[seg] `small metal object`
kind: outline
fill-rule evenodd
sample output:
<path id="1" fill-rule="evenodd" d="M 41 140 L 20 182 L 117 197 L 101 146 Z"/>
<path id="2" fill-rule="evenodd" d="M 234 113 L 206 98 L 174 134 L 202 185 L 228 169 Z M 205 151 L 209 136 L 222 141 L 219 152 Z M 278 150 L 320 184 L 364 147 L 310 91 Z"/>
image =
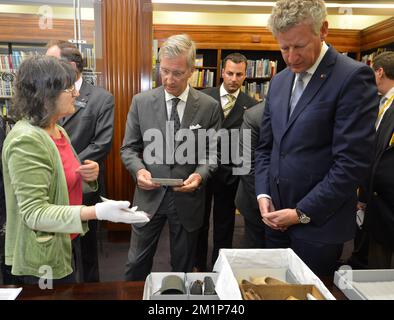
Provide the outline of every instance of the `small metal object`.
<path id="1" fill-rule="evenodd" d="M 183 279 L 176 275 L 168 275 L 162 279 L 162 284 L 160 290 L 160 291 L 162 295 L 171 294 L 185 294 L 186 292 L 184 284 Z"/>
<path id="2" fill-rule="evenodd" d="M 197 295 L 202 295 L 203 289 L 202 291 L 203 286 L 203 282 L 200 280 L 196 280 L 194 281 L 193 281 L 190 287 L 190 294 Z"/>
<path id="3" fill-rule="evenodd" d="M 215 286 L 215 285 L 212 278 L 208 276 L 207 276 L 205 277 L 204 278 L 204 291 L 203 289 L 204 295 L 216 295 Z"/>

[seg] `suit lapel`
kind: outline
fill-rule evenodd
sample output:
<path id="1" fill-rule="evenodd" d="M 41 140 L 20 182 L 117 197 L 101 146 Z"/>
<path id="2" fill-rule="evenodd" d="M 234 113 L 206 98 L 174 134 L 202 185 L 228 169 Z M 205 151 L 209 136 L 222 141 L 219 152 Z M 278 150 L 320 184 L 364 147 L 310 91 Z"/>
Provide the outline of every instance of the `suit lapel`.
<path id="1" fill-rule="evenodd" d="M 304 91 L 297 104 L 287 124 L 287 130 L 297 118 L 302 111 L 306 108 L 308 104 L 314 97 L 329 76 L 335 63 L 336 57 L 336 52 L 333 48 L 329 48 L 329 49 L 313 75 Z"/>
<path id="2" fill-rule="evenodd" d="M 60 125 L 63 126 L 73 118 L 82 110 L 86 108 L 89 98 L 91 91 L 90 87 L 87 85 L 85 81 L 83 81 L 82 84 L 81 88 L 79 92 L 79 96 L 76 99 L 75 106 L 75 111 L 73 114 L 63 118 L 59 122 Z"/>
<path id="3" fill-rule="evenodd" d="M 378 157 L 382 153 L 386 150 L 388 146 L 394 130 L 394 102 L 393 102 L 384 115 L 380 125 L 379 126 L 377 133 L 377 148 L 376 153 Z"/>
<path id="4" fill-rule="evenodd" d="M 234 106 L 228 115 L 224 120 L 222 126 L 222 127 L 226 128 L 231 127 L 231 124 L 236 121 L 240 118 L 242 118 L 244 110 L 248 108 L 245 107 L 245 94 L 241 92 L 240 92 L 238 96 Z M 220 97 L 219 100 L 220 102 Z"/>
<path id="5" fill-rule="evenodd" d="M 283 94 L 281 94 L 279 98 L 278 96 L 279 102 L 275 108 L 278 109 L 279 118 L 280 128 L 278 128 L 279 131 L 283 133 L 285 132 L 288 122 L 289 106 L 290 98 L 292 90 L 292 86 L 294 79 L 294 73 L 289 70 L 291 69 L 287 69 L 286 74 L 283 81 L 283 87 L 282 85 L 283 90 Z"/>
<path id="6" fill-rule="evenodd" d="M 167 108 L 165 98 L 164 87 L 159 87 L 153 96 L 153 105 L 152 103 L 154 113 L 153 115 L 156 119 L 159 127 L 163 134 L 163 136 L 166 136 L 166 121 L 170 121 L 167 118 Z"/>
<path id="7" fill-rule="evenodd" d="M 181 128 L 189 128 L 193 120 L 198 109 L 198 97 L 195 91 L 191 86 L 190 89 L 185 108 L 181 124 Z"/>
<path id="8" fill-rule="evenodd" d="M 220 111 L 221 121 L 223 124 L 224 119 L 223 106 L 222 108 L 220 93 L 220 87 L 215 87 L 214 91 L 212 91 L 212 96 L 215 100 L 219 102 L 220 107 Z"/>

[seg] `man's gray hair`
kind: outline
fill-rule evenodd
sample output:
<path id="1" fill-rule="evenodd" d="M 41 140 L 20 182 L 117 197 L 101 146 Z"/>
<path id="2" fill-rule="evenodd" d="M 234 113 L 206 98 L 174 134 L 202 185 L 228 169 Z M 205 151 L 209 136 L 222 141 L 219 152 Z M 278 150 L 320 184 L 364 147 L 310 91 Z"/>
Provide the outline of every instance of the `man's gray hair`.
<path id="1" fill-rule="evenodd" d="M 191 40 L 189 36 L 185 34 L 179 35 L 174 35 L 168 38 L 163 44 L 160 48 L 159 53 L 159 60 L 161 61 L 164 56 L 166 57 L 173 58 L 177 57 L 181 55 L 186 55 L 187 59 L 187 64 L 189 68 L 193 68 L 195 64 L 196 50 L 194 42 Z"/>
<path id="2" fill-rule="evenodd" d="M 304 23 L 311 25 L 313 31 L 317 36 L 320 32 L 320 29 L 323 23 L 326 20 L 327 12 L 324 0 L 278 0 L 273 9 L 268 21 L 268 27 L 274 35 L 281 33 L 286 32 L 291 28 L 297 25 Z"/>

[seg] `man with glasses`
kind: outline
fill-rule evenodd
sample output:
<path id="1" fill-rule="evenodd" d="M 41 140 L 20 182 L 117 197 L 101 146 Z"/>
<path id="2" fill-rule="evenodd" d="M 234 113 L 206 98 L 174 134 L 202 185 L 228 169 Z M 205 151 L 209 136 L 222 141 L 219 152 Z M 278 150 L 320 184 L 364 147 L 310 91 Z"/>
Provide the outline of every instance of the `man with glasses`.
<path id="1" fill-rule="evenodd" d="M 46 54 L 61 59 L 68 61 L 74 68 L 77 73 L 77 80 L 74 85 L 74 87 L 66 90 L 79 92 L 79 96 L 76 98 L 75 107 L 75 113 L 60 120 L 60 125 L 64 127 L 70 137 L 72 145 L 76 151 L 81 162 L 83 162 L 87 159 L 93 160 L 99 163 L 100 168 L 98 180 L 99 182 L 99 189 L 95 192 L 83 193 L 83 204 L 88 206 L 101 202 L 100 195 L 105 195 L 104 167 L 104 160 L 109 153 L 112 145 L 114 118 L 114 99 L 111 93 L 102 88 L 94 86 L 82 78 L 82 74 L 84 66 L 82 55 L 74 45 L 65 41 L 58 41 L 49 45 Z M 97 243 L 97 221 L 92 219 L 89 223 L 89 231 L 85 236 L 80 238 L 81 248 L 82 264 L 81 281 L 86 282 L 99 282 L 99 273 Z"/>
<path id="2" fill-rule="evenodd" d="M 194 43 L 187 35 L 176 35 L 168 38 L 159 50 L 160 69 L 163 86 L 134 96 L 127 119 L 124 140 L 121 149 L 121 156 L 124 164 L 137 183 L 133 205 L 152 215 L 150 222 L 141 226 L 133 225 L 125 277 L 128 281 L 144 280 L 151 270 L 154 256 L 161 231 L 167 220 L 170 232 L 170 250 L 172 271 L 183 272 L 191 272 L 196 248 L 198 232 L 203 222 L 205 203 L 205 184 L 217 166 L 215 162 L 209 162 L 210 142 L 198 140 L 198 136 L 206 130 L 218 130 L 220 125 L 220 112 L 218 104 L 215 100 L 189 86 L 188 81 L 193 72 L 196 54 Z M 178 186 L 154 183 L 151 178 L 175 178 L 184 181 Z"/>

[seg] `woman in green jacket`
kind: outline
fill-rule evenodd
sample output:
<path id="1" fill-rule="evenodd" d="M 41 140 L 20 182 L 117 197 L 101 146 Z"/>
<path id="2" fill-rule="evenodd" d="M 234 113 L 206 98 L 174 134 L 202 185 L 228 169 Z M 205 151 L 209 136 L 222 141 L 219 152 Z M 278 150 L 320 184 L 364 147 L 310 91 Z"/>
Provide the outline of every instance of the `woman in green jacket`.
<path id="1" fill-rule="evenodd" d="M 112 201 L 99 203 L 94 206 L 82 206 L 82 188 L 97 188 L 98 163 L 88 160 L 80 164 L 64 129 L 57 125 L 58 120 L 73 113 L 75 98 L 79 95 L 74 86 L 75 72 L 69 64 L 50 57 L 41 56 L 27 59 L 21 64 L 16 77 L 15 93 L 11 115 L 18 121 L 5 139 L 2 155 L 7 214 L 6 221 L 5 263 L 9 266 L 17 284 L 30 284 L 39 283 L 40 279 L 61 279 L 56 282 L 75 282 L 75 276 L 72 265 L 72 238 L 87 231 L 87 221 L 91 219 L 107 220 L 117 222 L 131 223 L 131 213 L 121 210 L 129 207 L 129 201 Z"/>

